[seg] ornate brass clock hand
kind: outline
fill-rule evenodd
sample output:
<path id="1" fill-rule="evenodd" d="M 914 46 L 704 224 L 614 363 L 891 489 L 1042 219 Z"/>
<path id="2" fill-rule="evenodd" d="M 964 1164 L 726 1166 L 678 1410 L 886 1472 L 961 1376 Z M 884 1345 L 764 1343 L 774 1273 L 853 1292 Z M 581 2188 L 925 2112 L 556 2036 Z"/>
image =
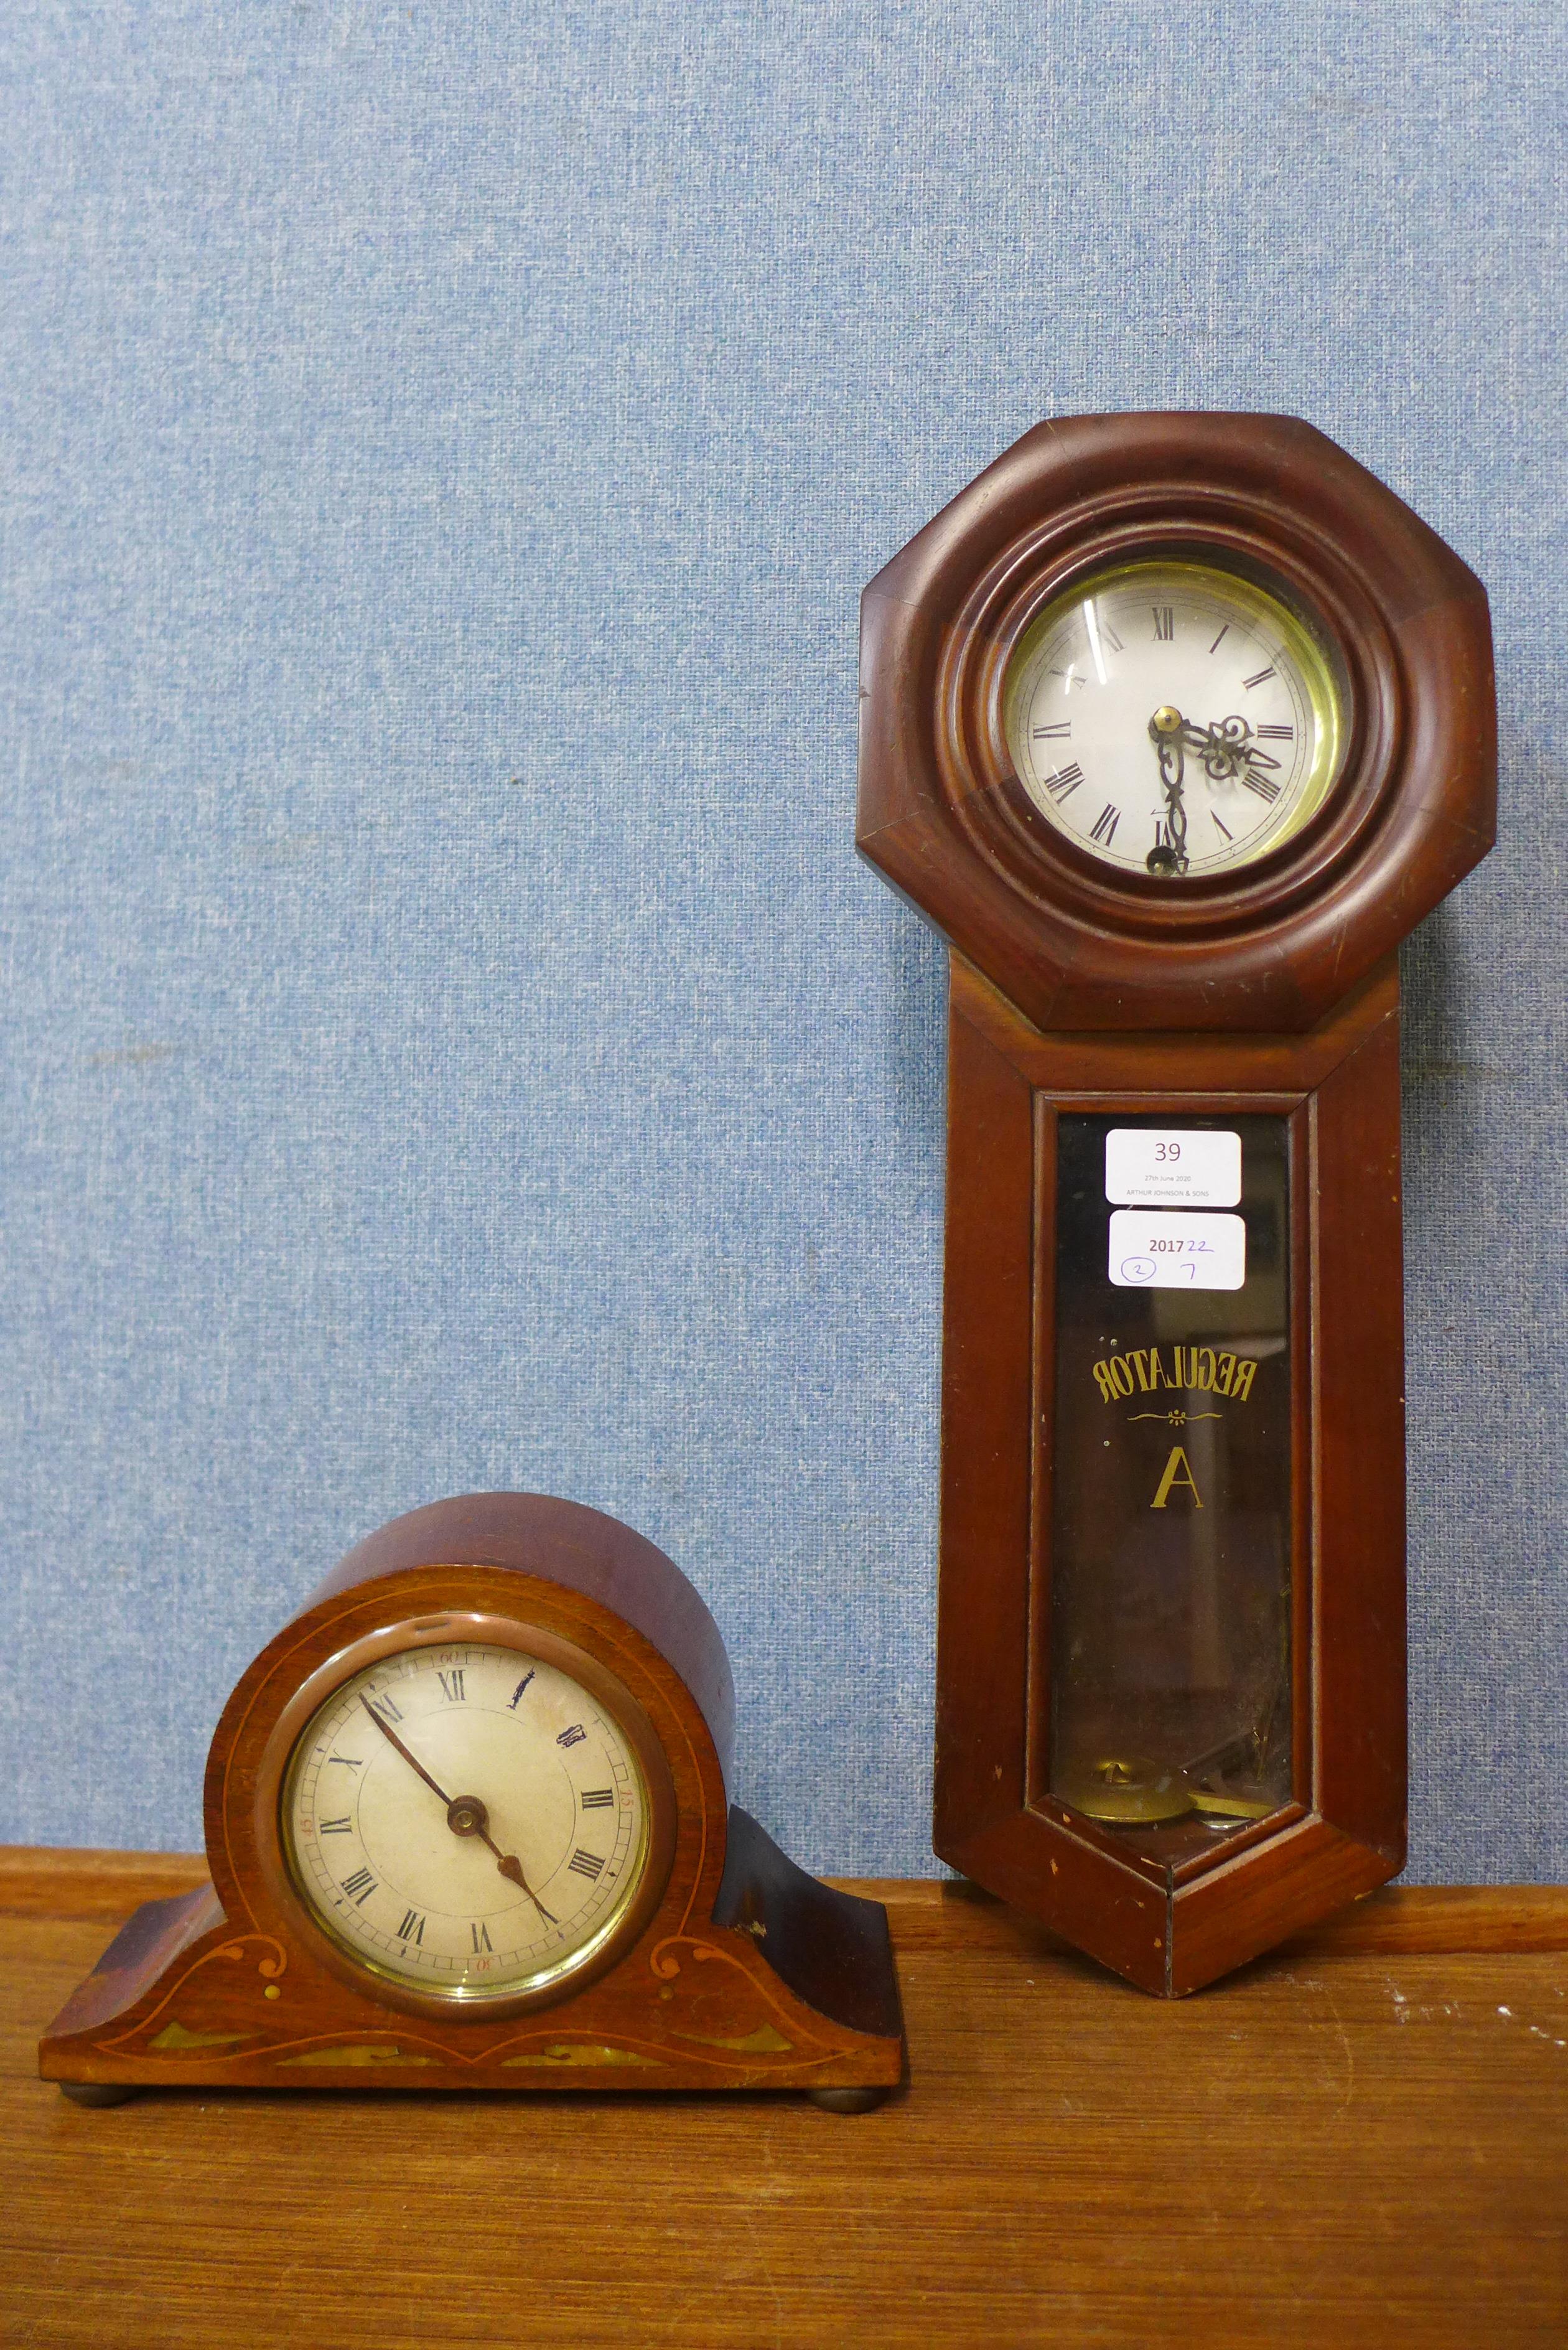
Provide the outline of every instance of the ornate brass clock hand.
<path id="1" fill-rule="evenodd" d="M 1239 715 L 1230 715 L 1203 729 L 1187 723 L 1183 728 L 1184 740 L 1201 756 L 1206 773 L 1215 781 L 1235 780 L 1246 766 L 1278 769 L 1279 762 L 1258 748 L 1251 725 Z"/>
<path id="2" fill-rule="evenodd" d="M 1183 795 L 1184 767 L 1183 744 L 1193 733 L 1177 709 L 1164 704 L 1151 716 L 1148 732 L 1157 750 L 1161 785 L 1165 796 L 1165 839 L 1158 839 L 1146 860 L 1149 872 L 1158 875 L 1179 874 L 1188 871 L 1187 817 Z"/>
<path id="3" fill-rule="evenodd" d="M 450 1797 L 360 1692 L 360 1703 L 381 1733 L 446 1807 L 448 1825 L 455 1835 L 464 1837 L 477 1835 L 495 1858 L 499 1872 L 523 1890 L 547 1923 L 558 1922 L 530 1887 L 516 1856 L 504 1855 L 489 1833 L 488 1809 L 480 1798 L 466 1796 Z"/>

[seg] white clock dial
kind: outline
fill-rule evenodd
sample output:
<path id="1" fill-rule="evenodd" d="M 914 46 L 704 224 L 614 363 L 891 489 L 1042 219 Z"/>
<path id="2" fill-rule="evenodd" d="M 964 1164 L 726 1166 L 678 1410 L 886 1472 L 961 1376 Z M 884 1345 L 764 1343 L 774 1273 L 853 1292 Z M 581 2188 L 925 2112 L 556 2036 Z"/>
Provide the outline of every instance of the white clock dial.
<path id="1" fill-rule="evenodd" d="M 1004 726 L 1015 770 L 1033 801 L 1056 829 L 1106 865 L 1177 882 L 1245 864 L 1278 845 L 1316 811 L 1338 773 L 1343 749 L 1342 701 L 1329 657 L 1304 622 L 1280 600 L 1234 575 L 1199 564 L 1148 561 L 1105 573 L 1059 598 L 1027 628 L 1011 661 L 1004 689 Z"/>
<path id="2" fill-rule="evenodd" d="M 515 1995 L 581 1967 L 616 1927 L 636 1890 L 647 1858 L 649 1804 L 641 1771 L 626 1732 L 581 1685 L 552 1665 L 509 1647 L 467 1644 L 411 1648 L 372 1664 L 343 1683 L 319 1709 L 296 1742 L 282 1795 L 284 1840 L 296 1885 L 328 1933 L 357 1960 L 411 1988 L 461 1999 Z"/>

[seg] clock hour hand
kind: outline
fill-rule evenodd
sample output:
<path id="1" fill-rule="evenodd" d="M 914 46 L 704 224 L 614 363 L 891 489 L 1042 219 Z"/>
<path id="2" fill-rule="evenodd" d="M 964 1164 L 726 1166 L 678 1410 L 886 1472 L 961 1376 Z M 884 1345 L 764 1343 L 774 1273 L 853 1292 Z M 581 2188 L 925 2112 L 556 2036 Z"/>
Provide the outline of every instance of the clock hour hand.
<path id="1" fill-rule="evenodd" d="M 455 1835 L 464 1837 L 477 1835 L 495 1858 L 499 1872 L 523 1890 L 541 1915 L 549 1924 L 557 1922 L 529 1887 L 518 1858 L 503 1854 L 490 1834 L 487 1807 L 478 1797 L 450 1797 L 361 1693 L 359 1702 L 386 1739 L 446 1807 L 447 1824 Z"/>
<path id="2" fill-rule="evenodd" d="M 1188 869 L 1187 839 L 1187 816 L 1183 796 L 1184 765 L 1183 745 L 1194 733 L 1177 709 L 1164 704 L 1150 718 L 1148 732 L 1157 750 L 1161 786 L 1165 795 L 1164 838 L 1158 839 L 1146 859 L 1148 870 L 1155 875 L 1184 874 Z"/>
<path id="3" fill-rule="evenodd" d="M 489 1832 L 487 1808 L 479 1798 L 459 1796 L 448 1807 L 448 1825 L 460 1836 L 477 1835 L 495 1858 L 499 1872 L 522 1889 L 545 1921 L 552 1924 L 557 1921 L 543 1904 L 527 1882 L 520 1862 L 515 1856 L 503 1855 Z"/>
<path id="4" fill-rule="evenodd" d="M 1187 743 L 1200 755 L 1206 773 L 1214 781 L 1235 780 L 1246 766 L 1275 769 L 1280 763 L 1258 748 L 1251 725 L 1239 715 L 1230 715 L 1203 729 L 1189 724 L 1183 730 Z"/>

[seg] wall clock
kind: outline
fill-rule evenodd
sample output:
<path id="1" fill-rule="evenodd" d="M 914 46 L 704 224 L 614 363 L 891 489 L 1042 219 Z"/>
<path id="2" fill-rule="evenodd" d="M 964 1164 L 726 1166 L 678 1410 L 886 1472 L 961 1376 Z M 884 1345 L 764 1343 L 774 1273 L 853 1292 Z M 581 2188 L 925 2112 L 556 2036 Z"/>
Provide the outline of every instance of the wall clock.
<path id="1" fill-rule="evenodd" d="M 84 2103 L 111 2103 L 144 2085 L 463 2089 L 802 2089 L 844 2111 L 876 2102 L 903 2074 L 902 2024 L 884 1912 L 798 1871 L 724 1792 L 734 1703 L 730 1670 L 714 1622 L 692 1586 L 652 1544 L 597 1511 L 544 1496 L 480 1494 L 436 1503 L 396 1520 L 352 1551 L 244 1675 L 223 1714 L 209 1757 L 205 1800 L 210 1887 L 139 1909 L 44 2037 L 39 2070 Z"/>
<path id="2" fill-rule="evenodd" d="M 939 1855 L 1151 1992 L 1189 1992 L 1399 1870 L 1405 1856 L 1404 1492 L 1397 944 L 1491 846 L 1495 818 L 1495 715 L 1487 599 L 1467 567 L 1398 499 L 1310 425 L 1275 416 L 1161 414 L 1064 419 L 1031 432 L 919 534 L 865 591 L 859 847 L 950 941 L 950 1079 L 935 1834 Z"/>

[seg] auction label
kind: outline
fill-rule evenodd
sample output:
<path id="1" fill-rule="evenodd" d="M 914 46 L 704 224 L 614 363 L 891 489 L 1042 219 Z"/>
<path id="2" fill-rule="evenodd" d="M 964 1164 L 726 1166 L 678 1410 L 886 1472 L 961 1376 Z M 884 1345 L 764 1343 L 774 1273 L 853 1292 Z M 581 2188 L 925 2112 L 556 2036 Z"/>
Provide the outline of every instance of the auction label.
<path id="1" fill-rule="evenodd" d="M 1106 1139 L 1106 1198 L 1114 1204 L 1231 1207 L 1240 1202 L 1241 1187 L 1241 1138 L 1236 1132 L 1146 1128 L 1111 1128 Z"/>
<path id="2" fill-rule="evenodd" d="M 1245 1280 L 1245 1223 L 1241 1215 L 1147 1211 L 1117 1208 L 1109 1220 L 1108 1275 L 1114 1286 L 1134 1288 L 1174 1288 L 1192 1291 L 1241 1289 Z"/>

